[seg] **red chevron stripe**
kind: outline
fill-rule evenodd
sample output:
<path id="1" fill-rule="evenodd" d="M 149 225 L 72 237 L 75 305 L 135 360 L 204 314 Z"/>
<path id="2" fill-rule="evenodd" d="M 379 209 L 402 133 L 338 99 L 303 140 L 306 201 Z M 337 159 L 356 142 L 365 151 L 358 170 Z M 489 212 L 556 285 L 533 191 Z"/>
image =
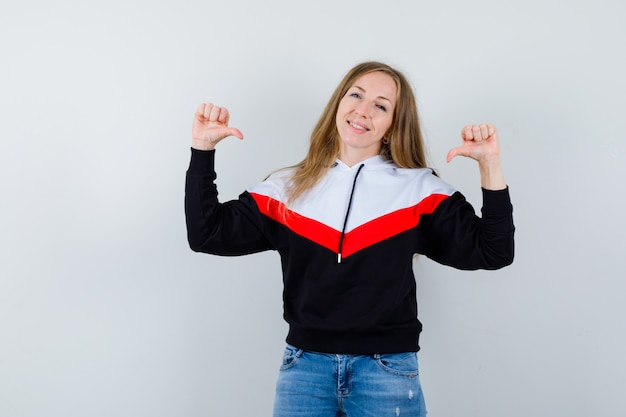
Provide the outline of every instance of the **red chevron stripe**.
<path id="1" fill-rule="evenodd" d="M 415 205 L 387 214 L 363 224 L 347 233 L 344 238 L 342 255 L 344 259 L 349 256 L 367 247 L 380 242 L 393 236 L 417 226 L 421 215 L 432 213 L 440 203 L 449 196 L 441 194 L 434 194 L 427 197 Z M 339 245 L 340 231 L 330 227 L 318 221 L 303 216 L 286 208 L 285 204 L 262 194 L 250 193 L 254 199 L 261 213 L 286 226 L 293 232 L 310 240 L 336 253 Z"/>
<path id="2" fill-rule="evenodd" d="M 254 199 L 261 213 L 282 224 L 289 228 L 291 231 L 333 251 L 337 252 L 340 232 L 318 221 L 303 216 L 286 208 L 285 204 L 279 201 L 267 196 L 255 193 L 250 193 Z"/>
<path id="3" fill-rule="evenodd" d="M 421 214 L 429 214 L 433 212 L 440 203 L 449 196 L 441 194 L 434 194 L 427 197 L 414 206 L 409 207 L 392 212 L 372 220 L 357 227 L 345 235 L 343 245 L 342 256 L 345 258 L 369 246 L 377 243 L 417 226 L 420 220 Z"/>

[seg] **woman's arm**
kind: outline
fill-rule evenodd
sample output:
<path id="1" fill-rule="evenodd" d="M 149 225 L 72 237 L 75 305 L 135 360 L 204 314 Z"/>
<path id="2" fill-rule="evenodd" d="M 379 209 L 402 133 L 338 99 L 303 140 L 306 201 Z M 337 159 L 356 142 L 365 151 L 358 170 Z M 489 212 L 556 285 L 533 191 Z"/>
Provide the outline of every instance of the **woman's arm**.
<path id="1" fill-rule="evenodd" d="M 460 193 L 456 193 L 440 205 L 434 213 L 425 220 L 424 228 L 427 237 L 424 254 L 441 263 L 462 269 L 497 269 L 510 264 L 514 256 L 514 227 L 512 213 L 512 207 L 507 186 L 501 169 L 498 136 L 495 126 L 490 124 L 465 126 L 461 134 L 463 142 L 461 146 L 451 149 L 447 157 L 448 163 L 456 156 L 465 156 L 476 160 L 479 166 L 483 196 L 482 218 L 476 215 L 473 208 Z"/>
<path id="2" fill-rule="evenodd" d="M 214 169 L 215 145 L 227 136 L 244 137 L 238 129 L 228 127 L 229 115 L 227 109 L 209 104 L 201 104 L 195 113 L 192 131 L 192 156 L 186 178 L 185 199 L 185 209 L 189 246 L 195 251 L 223 255 L 240 255 L 269 249 L 273 249 L 264 232 L 264 222 L 253 199 L 245 193 L 237 200 L 220 203 L 218 199 L 218 192 L 215 184 L 216 174 Z"/>

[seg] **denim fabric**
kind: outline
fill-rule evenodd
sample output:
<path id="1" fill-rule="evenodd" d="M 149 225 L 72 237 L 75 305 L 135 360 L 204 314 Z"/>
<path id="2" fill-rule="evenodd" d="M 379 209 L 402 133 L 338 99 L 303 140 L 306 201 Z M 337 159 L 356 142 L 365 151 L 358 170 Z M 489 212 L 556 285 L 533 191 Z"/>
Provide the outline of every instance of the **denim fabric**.
<path id="1" fill-rule="evenodd" d="M 426 417 L 425 403 L 418 375 L 418 360 L 415 352 L 374 355 L 340 355 L 308 352 L 287 344 L 277 382 L 273 417 Z"/>

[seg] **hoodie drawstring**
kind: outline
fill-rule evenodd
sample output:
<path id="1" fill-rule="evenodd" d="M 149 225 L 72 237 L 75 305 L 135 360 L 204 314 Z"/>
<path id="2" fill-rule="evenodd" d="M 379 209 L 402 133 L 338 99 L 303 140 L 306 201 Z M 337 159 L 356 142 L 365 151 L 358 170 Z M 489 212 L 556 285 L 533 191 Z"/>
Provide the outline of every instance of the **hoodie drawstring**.
<path id="1" fill-rule="evenodd" d="M 350 211 L 351 207 L 357 179 L 361 170 L 365 166 L 362 163 L 357 170 L 356 174 L 355 174 L 353 183 L 350 195 L 348 206 L 346 212 L 343 226 L 340 238 L 338 250 L 338 254 L 337 263 L 340 264 L 342 260 L 342 249 L 345 232 Z"/>

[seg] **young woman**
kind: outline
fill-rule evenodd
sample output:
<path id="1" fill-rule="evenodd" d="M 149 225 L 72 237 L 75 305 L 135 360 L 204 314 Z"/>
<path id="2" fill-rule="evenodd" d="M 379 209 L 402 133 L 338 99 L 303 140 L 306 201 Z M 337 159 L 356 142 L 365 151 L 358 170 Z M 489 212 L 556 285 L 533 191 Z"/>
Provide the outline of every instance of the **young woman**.
<path id="1" fill-rule="evenodd" d="M 492 124 L 466 126 L 462 131 L 462 144 L 448 152 L 447 161 L 459 155 L 477 160 L 483 192 L 482 217 L 478 217 L 464 197 L 427 168 L 415 99 L 410 85 L 400 72 L 380 62 L 365 62 L 352 68 L 337 87 L 312 134 L 308 154 L 299 164 L 279 171 L 242 193 L 237 201 L 218 202 L 214 166 L 215 146 L 227 136 L 244 137 L 240 130 L 229 126 L 229 110 L 210 104 L 201 104 L 196 112 L 192 132 L 192 156 L 187 174 L 185 203 L 189 244 L 193 250 L 219 255 L 239 255 L 275 249 L 281 256 L 284 286 L 284 316 L 290 328 L 277 384 L 274 415 L 282 417 L 389 416 L 424 416 L 426 412 L 418 374 L 417 354 L 422 326 L 417 317 L 416 286 L 412 268 L 414 255 L 420 253 L 438 262 L 460 269 L 497 269 L 512 263 L 514 251 L 512 209 L 507 186 L 501 171 L 497 130 Z"/>

